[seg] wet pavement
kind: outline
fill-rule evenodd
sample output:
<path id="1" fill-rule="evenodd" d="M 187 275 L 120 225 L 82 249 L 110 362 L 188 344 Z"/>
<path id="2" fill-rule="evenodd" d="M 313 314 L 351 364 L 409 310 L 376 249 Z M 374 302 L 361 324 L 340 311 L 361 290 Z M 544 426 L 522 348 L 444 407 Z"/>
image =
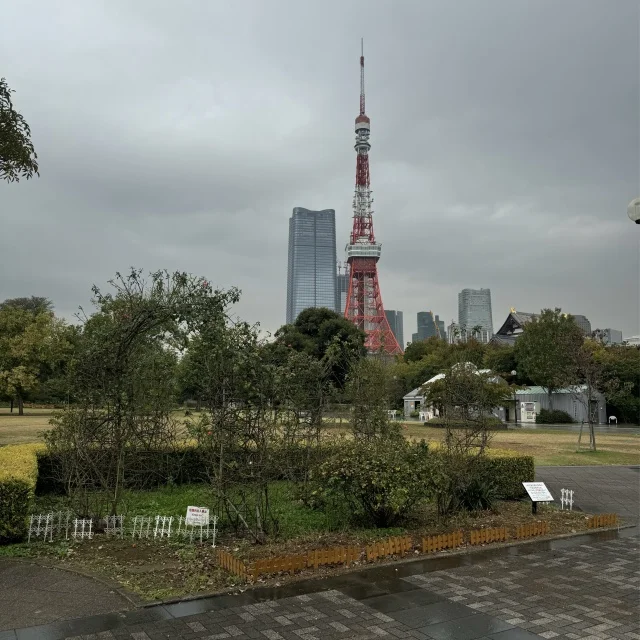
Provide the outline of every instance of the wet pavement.
<path id="1" fill-rule="evenodd" d="M 0 638 L 2 638 L 1 630 L 28 625 L 40 625 L 66 619 L 132 608 L 130 601 L 112 588 L 91 578 L 53 568 L 40 566 L 29 562 L 0 558 Z"/>
<path id="2" fill-rule="evenodd" d="M 637 523 L 640 518 L 640 466 L 572 466 L 536 467 L 536 480 L 545 482 L 558 504 L 562 488 L 574 490 L 574 506 L 588 513 L 616 513 L 624 520 Z"/>
<path id="3" fill-rule="evenodd" d="M 536 541 L 518 546 L 491 548 L 469 554 L 445 555 L 381 567 L 321 580 L 311 580 L 274 588 L 257 588 L 238 595 L 226 595 L 98 616 L 0 633 L 0 639 L 23 640 L 28 638 L 89 640 L 104 639 L 158 640 L 162 638 L 239 638 L 266 638 L 272 640 L 411 638 L 430 640 L 533 640 L 540 637 L 573 640 L 640 640 L 640 537 L 636 527 L 617 531 L 595 533 L 552 541 Z"/>

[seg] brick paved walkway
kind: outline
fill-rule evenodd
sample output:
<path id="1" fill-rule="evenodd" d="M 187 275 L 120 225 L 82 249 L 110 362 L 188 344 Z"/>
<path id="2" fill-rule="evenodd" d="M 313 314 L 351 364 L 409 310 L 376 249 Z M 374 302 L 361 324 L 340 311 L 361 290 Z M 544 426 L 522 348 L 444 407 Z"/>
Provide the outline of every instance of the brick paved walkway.
<path id="1" fill-rule="evenodd" d="M 471 610 L 483 612 L 520 628 L 530 630 L 545 638 L 594 639 L 617 638 L 623 640 L 640 640 L 640 536 L 589 545 L 582 545 L 557 552 L 535 553 L 449 571 L 440 571 L 406 578 L 430 591 L 446 596 L 449 601 L 463 604 Z"/>
<path id="2" fill-rule="evenodd" d="M 86 621 L 70 621 L 51 628 L 18 630 L 15 635 L 0 635 L 0 639 L 69 638 L 76 640 L 158 640 L 168 638 L 215 640 L 253 638 L 283 640 L 403 638 L 430 640 L 531 640 L 556 638 L 560 640 L 640 640 L 640 535 L 634 531 L 623 537 L 583 544 L 566 541 L 554 549 L 554 543 L 514 547 L 493 553 L 479 561 L 464 555 L 455 568 L 428 571 L 429 565 L 403 565 L 335 578 L 336 589 L 272 600 L 273 593 L 265 591 L 260 602 L 260 591 L 247 592 L 238 598 L 232 596 L 175 604 L 127 614 L 96 617 L 88 630 Z M 412 566 L 427 567 L 427 572 L 409 576 Z M 257 600 L 248 604 L 246 598 Z"/>

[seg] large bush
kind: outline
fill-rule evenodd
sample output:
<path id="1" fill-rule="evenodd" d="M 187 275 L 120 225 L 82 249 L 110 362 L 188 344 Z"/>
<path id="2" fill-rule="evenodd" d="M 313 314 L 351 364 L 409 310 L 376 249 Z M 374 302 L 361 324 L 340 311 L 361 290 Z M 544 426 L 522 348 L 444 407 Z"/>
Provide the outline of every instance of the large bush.
<path id="1" fill-rule="evenodd" d="M 382 438 L 345 443 L 341 450 L 321 465 L 317 475 L 318 485 L 317 492 L 329 502 L 337 500 L 347 505 L 354 518 L 362 523 L 379 527 L 393 526 L 410 513 L 418 502 L 433 495 L 438 473 L 437 458 L 430 455 L 426 443 L 412 444 L 401 438 Z"/>
<path id="2" fill-rule="evenodd" d="M 37 476 L 37 465 L 35 453 L 38 445 L 17 445 L 0 448 L 0 544 L 19 540 L 25 537 L 27 527 L 27 518 L 32 504 Z"/>
<path id="3" fill-rule="evenodd" d="M 573 421 L 572 417 L 566 412 L 562 410 L 552 410 L 543 408 L 536 416 L 536 424 L 561 424 L 572 423 Z"/>
<path id="4" fill-rule="evenodd" d="M 522 482 L 534 481 L 535 475 L 533 458 L 528 456 L 492 458 L 486 456 L 458 455 L 441 451 L 436 455 L 440 458 L 439 465 L 443 471 L 438 477 L 438 481 L 435 487 L 436 503 L 439 515 L 446 516 L 462 510 L 473 511 L 490 509 L 496 500 L 516 500 L 526 495 Z"/>
<path id="5" fill-rule="evenodd" d="M 484 458 L 482 462 L 486 470 L 486 474 L 495 482 L 496 496 L 498 499 L 509 500 L 516 500 L 525 496 L 526 492 L 521 482 L 531 482 L 535 480 L 535 469 L 533 456 L 519 456 L 512 457 Z"/>

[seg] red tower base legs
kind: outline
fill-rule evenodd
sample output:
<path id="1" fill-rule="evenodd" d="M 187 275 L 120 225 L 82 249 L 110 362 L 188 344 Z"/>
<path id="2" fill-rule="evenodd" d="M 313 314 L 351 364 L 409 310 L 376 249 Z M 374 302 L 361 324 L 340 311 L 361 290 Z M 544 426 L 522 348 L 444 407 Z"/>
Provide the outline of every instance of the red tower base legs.
<path id="1" fill-rule="evenodd" d="M 370 353 L 382 353 L 388 355 L 401 355 L 403 351 L 391 329 L 385 314 L 379 286 L 377 271 L 377 260 L 369 258 L 351 258 L 349 262 L 350 266 L 350 279 L 345 312 L 345 317 L 366 333 L 365 346 Z"/>

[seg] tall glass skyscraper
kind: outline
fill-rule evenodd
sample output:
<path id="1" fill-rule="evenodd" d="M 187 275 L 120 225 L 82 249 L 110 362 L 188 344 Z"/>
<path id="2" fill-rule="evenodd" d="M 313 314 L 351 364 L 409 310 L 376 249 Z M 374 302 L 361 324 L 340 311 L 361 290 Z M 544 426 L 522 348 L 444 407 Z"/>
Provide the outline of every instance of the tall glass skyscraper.
<path id="1" fill-rule="evenodd" d="M 403 324 L 403 312 L 395 310 L 385 310 L 385 314 L 390 326 L 393 333 L 400 346 L 404 349 Z"/>
<path id="2" fill-rule="evenodd" d="M 325 307 L 333 310 L 336 306 L 336 244 L 335 213 L 333 209 L 314 211 L 296 206 L 289 221 L 289 233 L 286 323 L 293 323 L 300 312 L 309 307 Z"/>
<path id="3" fill-rule="evenodd" d="M 459 317 L 458 322 L 463 341 L 473 336 L 480 342 L 487 343 L 491 340 L 493 333 L 491 297 L 490 289 L 481 289 L 477 290 L 471 289 L 463 289 L 458 296 Z"/>

